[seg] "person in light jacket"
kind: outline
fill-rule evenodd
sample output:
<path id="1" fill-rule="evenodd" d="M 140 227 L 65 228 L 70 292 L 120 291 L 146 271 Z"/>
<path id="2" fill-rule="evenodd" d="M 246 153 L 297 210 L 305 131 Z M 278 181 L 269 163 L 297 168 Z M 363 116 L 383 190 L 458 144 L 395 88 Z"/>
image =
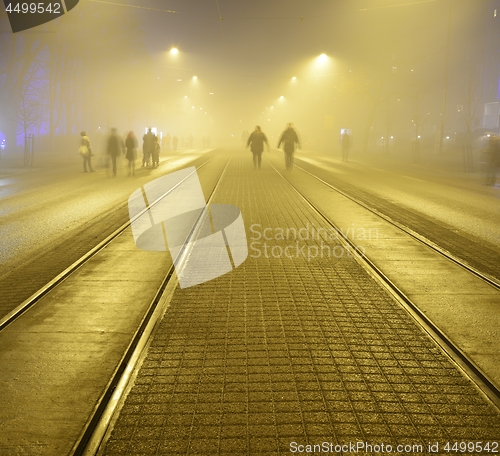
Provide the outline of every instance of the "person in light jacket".
<path id="1" fill-rule="evenodd" d="M 90 140 L 86 132 L 82 130 L 81 134 L 81 138 L 80 153 L 83 158 L 83 163 L 84 173 L 90 172 L 94 172 L 91 161 L 92 153 L 92 149 Z"/>

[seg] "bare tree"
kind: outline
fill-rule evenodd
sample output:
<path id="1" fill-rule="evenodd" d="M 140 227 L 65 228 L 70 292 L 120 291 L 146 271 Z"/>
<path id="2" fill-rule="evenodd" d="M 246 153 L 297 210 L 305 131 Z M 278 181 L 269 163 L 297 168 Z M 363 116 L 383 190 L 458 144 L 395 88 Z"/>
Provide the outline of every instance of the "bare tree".
<path id="1" fill-rule="evenodd" d="M 44 119 L 44 114 L 48 105 L 47 93 L 46 89 L 47 81 L 45 60 L 39 57 L 33 63 L 26 74 L 20 93 L 20 101 L 18 111 L 18 123 L 21 125 L 24 136 L 33 131 L 33 127 L 39 126 L 40 122 Z"/>
<path id="2" fill-rule="evenodd" d="M 16 34 L 4 33 L 0 35 L 0 114 L 4 125 L 8 148 L 15 148 L 16 140 L 16 130 L 19 124 L 19 113 L 24 110 L 26 115 L 29 109 L 25 102 L 25 108 L 21 108 L 22 101 L 26 93 L 23 94 L 24 82 L 32 77 L 31 69 L 35 61 L 40 58 L 40 53 L 44 47 L 39 35 L 34 33 L 24 34 Z M 7 14 L 0 9 L 0 23 L 4 29 L 9 29 Z"/>

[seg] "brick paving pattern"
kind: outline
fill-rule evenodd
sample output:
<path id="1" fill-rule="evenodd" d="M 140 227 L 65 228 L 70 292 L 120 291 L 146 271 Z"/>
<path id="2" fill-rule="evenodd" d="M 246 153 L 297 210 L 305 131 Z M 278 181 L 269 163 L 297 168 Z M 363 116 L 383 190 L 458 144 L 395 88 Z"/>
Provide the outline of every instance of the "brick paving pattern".
<path id="1" fill-rule="evenodd" d="M 183 290 L 178 289 L 154 339 L 103 453 L 109 455 L 267 455 L 290 454 L 293 444 L 343 444 L 360 441 L 392 445 L 394 455 L 398 444 L 423 445 L 423 450 L 411 454 L 427 454 L 428 442 L 500 440 L 500 415 L 414 322 L 355 261 L 347 256 L 307 260 L 290 248 L 294 258 L 263 256 L 263 246 L 254 245 L 246 261 L 231 273 L 204 284 Z M 265 227 L 280 228 L 326 227 L 324 222 L 288 188 L 284 181 L 266 166 L 260 171 L 251 170 L 250 158 L 233 158 L 214 202 L 238 205 L 242 211 L 249 239 Z M 268 246 L 295 246 L 295 239 L 273 240 Z M 308 246 L 321 245 L 317 238 L 299 242 Z M 330 249 L 339 244 L 328 239 Z M 260 224 L 261 228 L 249 229 L 252 224 Z"/>

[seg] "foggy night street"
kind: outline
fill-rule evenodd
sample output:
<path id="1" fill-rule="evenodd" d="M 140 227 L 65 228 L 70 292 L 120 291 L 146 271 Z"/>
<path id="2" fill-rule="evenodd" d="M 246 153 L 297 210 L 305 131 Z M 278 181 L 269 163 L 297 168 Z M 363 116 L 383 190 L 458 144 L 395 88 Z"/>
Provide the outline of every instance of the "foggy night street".
<path id="1" fill-rule="evenodd" d="M 412 455 L 497 454 L 500 447 L 500 0 L 290 0 L 286 1 L 69 0 L 23 3 L 6 0 L 0 11 L 0 427 L 0 456 L 103 456 L 383 454 Z"/>

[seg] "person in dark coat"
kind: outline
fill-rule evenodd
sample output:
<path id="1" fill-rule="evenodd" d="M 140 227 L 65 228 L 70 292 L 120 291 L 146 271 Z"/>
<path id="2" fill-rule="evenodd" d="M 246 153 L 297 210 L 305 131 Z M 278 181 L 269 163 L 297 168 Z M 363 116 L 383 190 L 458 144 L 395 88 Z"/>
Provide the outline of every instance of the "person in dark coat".
<path id="1" fill-rule="evenodd" d="M 159 164 L 159 156 L 161 147 L 160 146 L 160 140 L 158 136 L 155 136 L 154 149 L 153 147 L 152 158 L 152 166 L 156 168 Z"/>
<path id="2" fill-rule="evenodd" d="M 90 172 L 94 172 L 91 162 L 92 153 L 92 149 L 89 137 L 85 131 L 81 131 L 81 138 L 80 153 L 83 158 L 83 163 L 84 173 Z"/>
<path id="3" fill-rule="evenodd" d="M 283 132 L 278 142 L 278 149 L 283 143 L 283 147 L 285 155 L 285 166 L 287 170 L 291 170 L 293 166 L 293 157 L 295 149 L 295 145 L 300 146 L 300 142 L 297 134 L 294 128 L 292 123 L 288 123 L 286 128 Z"/>
<path id="4" fill-rule="evenodd" d="M 126 153 L 126 158 L 128 161 L 128 176 L 135 175 L 135 161 L 137 157 L 137 152 L 138 142 L 132 130 L 131 132 L 130 130 L 125 141 Z"/>
<path id="5" fill-rule="evenodd" d="M 156 136 L 152 133 L 151 128 L 148 128 L 148 132 L 143 136 L 143 154 L 142 167 L 149 166 L 150 159 L 153 155 L 155 150 Z"/>
<path id="6" fill-rule="evenodd" d="M 344 130 L 344 132 L 341 137 L 342 162 L 343 161 L 348 162 L 348 158 L 350 149 L 350 137 L 346 130 Z"/>
<path id="7" fill-rule="evenodd" d="M 268 141 L 266 136 L 261 130 L 260 126 L 256 126 L 254 131 L 250 135 L 247 141 L 247 147 L 250 146 L 251 151 L 253 155 L 253 159 L 254 169 L 261 169 L 262 153 L 264 149 L 264 143 L 269 147 Z"/>
<path id="8" fill-rule="evenodd" d="M 487 167 L 486 180 L 485 184 L 489 186 L 495 186 L 496 180 L 497 169 L 500 164 L 500 137 L 496 135 L 490 135 L 488 142 L 487 153 Z"/>
<path id="9" fill-rule="evenodd" d="M 120 136 L 118 136 L 116 128 L 112 128 L 111 133 L 108 139 L 107 146 L 107 153 L 110 157 L 111 163 L 112 163 L 113 177 L 117 176 L 116 175 L 117 169 L 116 162 L 117 164 L 117 158 L 125 148 L 123 140 Z"/>

